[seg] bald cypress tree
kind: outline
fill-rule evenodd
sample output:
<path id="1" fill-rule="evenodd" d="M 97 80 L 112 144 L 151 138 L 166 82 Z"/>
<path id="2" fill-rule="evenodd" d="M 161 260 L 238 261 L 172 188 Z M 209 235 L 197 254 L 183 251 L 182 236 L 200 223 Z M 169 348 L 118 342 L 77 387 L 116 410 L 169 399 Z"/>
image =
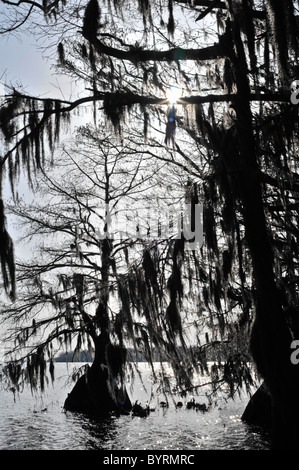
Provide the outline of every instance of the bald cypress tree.
<path id="1" fill-rule="evenodd" d="M 298 370 L 290 361 L 290 346 L 297 333 L 298 323 L 296 278 L 297 274 L 297 163 L 298 107 L 290 102 L 290 85 L 297 77 L 298 37 L 294 1 L 262 1 L 244 0 L 217 2 L 197 0 L 191 4 L 186 1 L 119 2 L 90 0 L 79 16 L 80 29 L 75 44 L 67 36 L 60 38 L 58 49 L 61 70 L 84 81 L 88 94 L 73 101 L 51 100 L 29 96 L 13 90 L 7 97 L 1 112 L 1 127 L 7 139 L 8 148 L 2 159 L 14 170 L 23 162 L 30 174 L 42 165 L 46 147 L 51 149 L 58 140 L 62 121 L 66 122 L 73 110 L 88 103 L 93 106 L 95 117 L 100 109 L 122 139 L 122 123 L 130 117 L 143 123 L 145 134 L 150 120 L 162 120 L 169 132 L 166 91 L 171 81 L 181 85 L 182 95 L 176 107 L 174 133 L 165 140 L 176 156 L 180 155 L 189 166 L 190 175 L 200 175 L 199 196 L 204 203 L 205 244 L 203 253 L 210 267 L 206 277 L 202 274 L 202 299 L 223 338 L 232 325 L 222 305 L 235 302 L 236 313 L 233 332 L 241 337 L 250 336 L 252 356 L 269 390 L 273 415 L 273 442 L 276 447 L 295 448 L 297 440 L 297 416 Z M 184 130 L 197 148 L 198 154 L 187 155 L 178 139 L 180 130 Z M 239 356 L 233 352 L 228 359 L 224 376 L 236 379 L 234 368 Z M 179 331 L 180 311 L 169 304 L 168 314 L 175 331 Z M 209 36 L 209 20 L 218 26 Z M 173 292 L 170 283 L 170 289 L 178 299 L 179 283 Z M 174 263 L 175 277 L 180 272 L 178 264 Z M 198 171 L 198 164 L 203 164 L 206 172 Z M 147 283 L 153 289 L 153 277 Z"/>
<path id="2" fill-rule="evenodd" d="M 192 387 L 192 366 L 198 367 L 195 359 L 189 357 L 185 327 L 178 308 L 191 302 L 184 296 L 183 279 L 188 276 L 189 264 L 184 268 L 183 261 L 188 261 L 195 268 L 202 269 L 200 261 L 185 253 L 183 239 L 169 234 L 164 214 L 159 215 L 156 210 L 163 211 L 163 203 L 158 201 L 158 195 L 165 197 L 160 183 L 165 162 L 154 159 L 153 150 L 160 152 L 160 145 L 152 143 L 150 153 L 147 146 L 138 147 L 133 137 L 134 132 L 131 127 L 130 140 L 124 145 L 110 132 L 105 134 L 98 128 L 86 126 L 80 129 L 75 144 L 61 150 L 60 159 L 52 169 L 48 166 L 37 179 L 42 201 L 26 204 L 23 200 L 9 206 L 11 214 L 17 217 L 26 234 L 35 244 L 33 259 L 18 261 L 16 273 L 18 297 L 13 304 L 3 307 L 2 314 L 12 326 L 7 337 L 8 348 L 7 355 L 9 364 L 4 369 L 11 384 L 18 391 L 27 381 L 33 390 L 40 386 L 43 391 L 48 374 L 55 377 L 55 358 L 62 347 L 67 352 L 74 349 L 74 357 L 84 348 L 94 355 L 92 365 L 85 368 L 65 402 L 65 409 L 101 416 L 111 412 L 127 412 L 131 405 L 126 389 L 126 376 L 134 371 L 134 355 L 143 358 L 151 365 L 155 380 L 159 381 L 159 374 L 154 365 L 154 360 L 162 363 L 167 359 L 173 367 L 175 379 L 180 390 Z M 173 188 L 174 194 L 168 194 L 164 210 L 175 197 L 181 198 L 185 190 L 183 186 Z M 133 352 L 133 361 L 128 356 L 128 348 Z M 167 378 L 162 372 L 162 382 Z M 195 288 L 192 295 L 196 298 Z M 203 358 L 202 365 L 207 367 Z"/>

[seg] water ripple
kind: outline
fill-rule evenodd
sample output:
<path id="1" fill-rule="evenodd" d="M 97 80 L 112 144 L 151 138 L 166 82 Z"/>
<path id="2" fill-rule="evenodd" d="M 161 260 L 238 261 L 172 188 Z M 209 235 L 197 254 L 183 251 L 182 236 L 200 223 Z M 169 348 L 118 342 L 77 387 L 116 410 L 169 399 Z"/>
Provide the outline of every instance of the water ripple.
<path id="1" fill-rule="evenodd" d="M 54 388 L 50 386 L 44 396 L 33 397 L 29 392 L 16 397 L 16 401 L 11 393 L 1 390 L 0 417 L 1 432 L 0 437 L 0 449 L 17 450 L 94 450 L 102 449 L 109 450 L 202 450 L 210 450 L 233 449 L 240 450 L 269 449 L 269 444 L 266 436 L 254 431 L 241 420 L 241 416 L 248 398 L 228 403 L 204 413 L 183 409 L 177 409 L 172 405 L 166 411 L 158 408 L 146 418 L 141 418 L 128 416 L 114 417 L 101 421 L 89 419 L 79 414 L 63 412 L 62 405 L 69 389 L 64 388 L 59 381 Z M 58 364 L 58 368 L 64 365 Z"/>

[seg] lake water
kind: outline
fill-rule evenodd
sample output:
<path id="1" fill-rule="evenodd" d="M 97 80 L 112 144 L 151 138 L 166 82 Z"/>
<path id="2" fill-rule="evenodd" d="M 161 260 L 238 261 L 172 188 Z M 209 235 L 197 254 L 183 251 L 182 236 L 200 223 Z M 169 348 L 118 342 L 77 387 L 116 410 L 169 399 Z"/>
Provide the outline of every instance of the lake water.
<path id="1" fill-rule="evenodd" d="M 1 398 L 0 403 L 0 450 L 145 450 L 269 450 L 268 438 L 241 421 L 241 416 L 248 401 L 248 395 L 227 402 L 223 399 L 219 399 L 217 405 L 206 412 L 176 408 L 171 399 L 168 408 L 161 408 L 158 401 L 166 398 L 156 395 L 150 403 L 155 409 L 146 419 L 132 416 L 111 417 L 100 422 L 75 413 L 64 412 L 63 404 L 67 394 L 72 388 L 71 384 L 66 385 L 67 364 L 56 362 L 54 387 L 50 382 L 44 394 L 33 397 L 28 389 L 14 398 L 12 392 L 5 391 L 0 383 Z M 149 385 L 145 391 L 138 379 L 135 384 L 132 398 L 144 402 L 149 399 L 153 388 Z M 140 365 L 144 376 L 149 378 L 149 369 L 145 363 Z"/>

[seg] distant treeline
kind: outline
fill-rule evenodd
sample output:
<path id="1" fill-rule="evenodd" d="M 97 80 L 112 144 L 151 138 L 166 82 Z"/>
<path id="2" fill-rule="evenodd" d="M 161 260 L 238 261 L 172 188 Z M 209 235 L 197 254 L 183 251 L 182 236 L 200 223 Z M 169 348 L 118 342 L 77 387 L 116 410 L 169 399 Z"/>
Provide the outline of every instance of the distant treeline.
<path id="1" fill-rule="evenodd" d="M 55 359 L 56 362 L 92 362 L 95 356 L 87 350 L 82 351 L 78 352 L 71 351 L 62 353 L 57 357 Z M 128 357 L 127 355 L 128 361 L 135 362 L 147 362 L 142 352 L 135 351 L 133 348 L 128 348 L 127 351 Z M 209 351 L 206 355 L 206 360 L 211 361 L 219 360 L 220 357 L 225 358 L 225 351 L 218 351 L 216 347 L 216 351 Z M 161 354 L 157 351 L 153 350 L 152 353 L 152 361 L 154 362 L 163 361 L 167 361 L 167 356 L 161 358 Z"/>
<path id="2" fill-rule="evenodd" d="M 74 353 L 74 351 L 64 352 L 59 355 L 59 356 L 55 358 L 55 362 L 92 362 L 94 357 L 88 350 L 78 352 Z"/>
<path id="3" fill-rule="evenodd" d="M 54 359 L 57 362 L 92 362 L 95 356 L 87 350 L 84 350 L 79 352 L 74 353 L 74 351 L 64 352 Z M 128 360 L 134 362 L 146 362 L 145 358 L 141 352 L 136 352 L 133 348 L 128 348 L 127 351 L 128 356 Z M 159 361 L 161 358 L 159 353 L 153 350 L 152 359 L 154 361 Z"/>

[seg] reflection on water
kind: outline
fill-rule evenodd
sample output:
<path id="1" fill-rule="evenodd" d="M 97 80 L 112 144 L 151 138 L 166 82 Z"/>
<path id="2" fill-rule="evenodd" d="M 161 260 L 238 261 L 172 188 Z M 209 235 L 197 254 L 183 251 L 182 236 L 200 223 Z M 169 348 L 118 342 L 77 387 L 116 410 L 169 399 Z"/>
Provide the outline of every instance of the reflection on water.
<path id="1" fill-rule="evenodd" d="M 60 378 L 54 386 L 50 385 L 43 396 L 33 397 L 29 391 L 23 393 L 14 401 L 13 394 L 1 390 L 0 413 L 0 449 L 71 450 L 173 450 L 192 450 L 201 449 L 214 450 L 223 449 L 248 450 L 269 449 L 267 435 L 263 435 L 241 421 L 241 416 L 248 400 L 247 396 L 229 402 L 219 400 L 217 405 L 206 412 L 176 408 L 171 401 L 168 409 L 159 407 L 159 397 L 151 404 L 156 409 L 146 418 L 123 416 L 119 417 L 113 416 L 103 420 L 91 419 L 76 413 L 64 412 L 62 408 L 65 398 L 71 387 L 64 388 L 65 378 Z M 151 386 L 148 393 L 137 383 L 134 393 L 134 399 L 138 399 L 143 403 L 150 398 Z M 61 375 L 65 364 L 57 363 L 57 376 Z"/>
<path id="2" fill-rule="evenodd" d="M 266 436 L 241 422 L 239 414 L 230 415 L 230 407 L 225 410 L 215 410 L 199 417 L 196 412 L 188 410 L 179 410 L 170 409 L 162 413 L 156 412 L 145 418 L 125 416 L 98 421 L 79 416 L 75 417 L 74 415 L 68 417 L 72 422 L 72 427 L 75 421 L 83 432 L 79 432 L 80 437 L 77 443 L 80 448 L 96 450 L 102 449 L 109 450 L 208 450 L 264 450 L 270 447 Z M 224 412 L 220 417 L 220 411 Z"/>

